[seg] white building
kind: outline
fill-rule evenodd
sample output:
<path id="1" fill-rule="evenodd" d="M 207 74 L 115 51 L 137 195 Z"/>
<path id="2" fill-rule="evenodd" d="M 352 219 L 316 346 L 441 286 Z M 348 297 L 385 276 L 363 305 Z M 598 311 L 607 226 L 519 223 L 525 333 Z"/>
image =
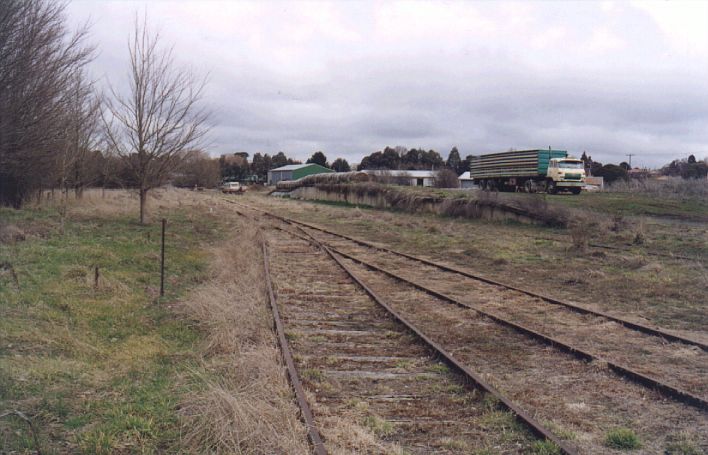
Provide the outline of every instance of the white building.
<path id="1" fill-rule="evenodd" d="M 434 186 L 437 171 L 429 170 L 363 170 L 362 172 L 372 175 L 376 175 L 382 177 L 390 177 L 393 183 L 397 183 L 402 185 L 430 187 Z"/>
<path id="2" fill-rule="evenodd" d="M 471 176 L 469 171 L 462 173 L 458 178 L 459 184 L 460 189 L 468 189 L 477 188 L 477 186 L 474 182 L 473 178 Z"/>

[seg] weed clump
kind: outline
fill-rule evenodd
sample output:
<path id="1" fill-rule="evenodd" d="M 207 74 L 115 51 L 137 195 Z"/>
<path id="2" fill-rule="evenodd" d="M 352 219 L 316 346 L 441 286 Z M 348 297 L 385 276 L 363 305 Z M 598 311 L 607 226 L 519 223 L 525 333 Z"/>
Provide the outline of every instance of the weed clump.
<path id="1" fill-rule="evenodd" d="M 371 430 L 375 434 L 380 437 L 384 437 L 390 435 L 395 431 L 392 423 L 378 417 L 374 415 L 370 415 L 364 418 L 364 426 Z"/>
<path id="2" fill-rule="evenodd" d="M 664 453 L 667 455 L 699 455 L 703 453 L 691 435 L 684 432 L 677 435 L 673 435 L 670 439 L 672 441 L 668 444 Z"/>
<path id="3" fill-rule="evenodd" d="M 8 244 L 23 241 L 26 239 L 26 235 L 24 231 L 15 225 L 11 224 L 4 224 L 0 223 L 0 244 Z"/>
<path id="4" fill-rule="evenodd" d="M 616 428 L 608 432 L 605 439 L 605 445 L 611 448 L 622 450 L 631 450 L 640 448 L 641 446 L 640 440 L 633 430 L 626 428 Z"/>
<path id="5" fill-rule="evenodd" d="M 553 441 L 547 440 L 537 441 L 531 446 L 531 453 L 537 455 L 560 455 L 561 453 L 560 449 Z"/>

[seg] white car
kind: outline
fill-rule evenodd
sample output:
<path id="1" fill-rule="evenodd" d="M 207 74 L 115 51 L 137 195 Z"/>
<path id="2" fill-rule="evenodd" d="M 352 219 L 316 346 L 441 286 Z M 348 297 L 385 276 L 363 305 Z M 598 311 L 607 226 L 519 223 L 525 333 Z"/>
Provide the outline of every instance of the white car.
<path id="1" fill-rule="evenodd" d="M 246 191 L 246 187 L 242 185 L 238 182 L 225 182 L 221 187 L 221 191 L 226 194 L 233 193 L 242 193 Z"/>

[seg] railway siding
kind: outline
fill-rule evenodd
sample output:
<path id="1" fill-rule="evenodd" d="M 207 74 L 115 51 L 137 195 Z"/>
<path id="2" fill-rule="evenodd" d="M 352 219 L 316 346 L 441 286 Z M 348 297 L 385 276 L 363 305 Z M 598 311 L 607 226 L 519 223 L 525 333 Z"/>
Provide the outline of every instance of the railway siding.
<path id="1" fill-rule="evenodd" d="M 342 258 L 363 281 L 414 322 L 422 327 L 438 342 L 465 364 L 472 365 L 504 393 L 534 413 L 536 418 L 562 430 L 562 434 L 572 435 L 582 453 L 608 453 L 608 448 L 603 445 L 603 435 L 615 427 L 632 427 L 644 441 L 646 453 L 662 453 L 673 435 L 683 432 L 694 435 L 704 449 L 708 447 L 708 426 L 703 412 L 664 399 L 661 395 L 621 379 L 600 365 L 584 362 L 533 341 L 484 317 L 472 314 L 463 308 L 448 305 L 417 289 L 373 271 L 354 261 Z"/>
<path id="2" fill-rule="evenodd" d="M 512 290 L 482 282 L 403 257 L 359 245 L 330 235 L 309 231 L 313 235 L 343 252 L 388 270 L 395 270 L 397 275 L 439 292 L 467 305 L 492 313 L 501 314 L 505 318 L 602 358 L 628 366 L 640 373 L 677 387 L 703 399 L 708 399 L 708 385 L 705 380 L 708 375 L 708 353 L 698 347 L 676 342 L 668 342 L 662 338 L 633 330 L 600 316 L 580 313 L 546 302 L 541 299 Z"/>
<path id="3" fill-rule="evenodd" d="M 527 453 L 536 441 L 530 433 L 478 391 L 464 387 L 457 376 L 431 357 L 431 353 L 364 293 L 326 254 L 305 241 L 291 237 L 283 231 L 269 230 L 267 235 L 273 281 L 285 329 L 299 372 L 311 401 L 315 419 L 328 449 L 333 452 L 350 450 L 373 434 L 376 440 L 367 439 L 371 452 L 394 452 L 402 448 L 411 453 L 465 453 L 475 449 L 489 448 L 508 453 Z M 360 440 L 354 442 L 351 435 L 359 435 Z"/>

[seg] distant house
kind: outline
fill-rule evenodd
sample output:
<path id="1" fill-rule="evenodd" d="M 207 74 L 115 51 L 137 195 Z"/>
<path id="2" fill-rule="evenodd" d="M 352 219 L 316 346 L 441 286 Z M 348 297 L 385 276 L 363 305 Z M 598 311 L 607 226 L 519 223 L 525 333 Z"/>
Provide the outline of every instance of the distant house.
<path id="1" fill-rule="evenodd" d="M 629 170 L 628 169 L 627 173 L 630 178 L 641 179 L 645 179 L 649 177 L 651 172 L 647 169 L 634 168 Z"/>
<path id="2" fill-rule="evenodd" d="M 380 177 L 390 177 L 393 183 L 409 186 L 417 186 L 430 187 L 435 185 L 436 171 L 430 170 L 363 170 L 362 172 L 372 175 L 376 175 Z"/>
<path id="3" fill-rule="evenodd" d="M 316 164 L 311 163 L 307 164 L 288 165 L 273 169 L 268 172 L 268 184 L 273 185 L 280 181 L 287 180 L 295 180 L 309 175 L 334 172 L 333 170 Z"/>
<path id="4" fill-rule="evenodd" d="M 585 180 L 585 184 L 589 186 L 593 186 L 601 190 L 604 188 L 604 177 L 590 176 L 586 176 Z"/>
<path id="5" fill-rule="evenodd" d="M 477 185 L 475 184 L 473 179 L 470 174 L 470 170 L 462 174 L 458 177 L 459 183 L 459 187 L 462 189 L 468 189 L 477 188 Z"/>

